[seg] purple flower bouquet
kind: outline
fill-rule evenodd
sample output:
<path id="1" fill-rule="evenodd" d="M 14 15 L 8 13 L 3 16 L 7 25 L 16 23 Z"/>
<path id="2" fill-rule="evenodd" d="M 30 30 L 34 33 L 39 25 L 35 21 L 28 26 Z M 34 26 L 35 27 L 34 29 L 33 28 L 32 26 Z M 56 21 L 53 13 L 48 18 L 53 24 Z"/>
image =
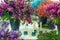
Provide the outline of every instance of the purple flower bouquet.
<path id="1" fill-rule="evenodd" d="M 1 19 L 6 20 L 10 20 L 12 30 L 18 30 L 20 25 L 20 20 L 27 20 L 29 22 L 27 23 L 32 23 L 31 16 L 34 11 L 31 7 L 30 9 L 29 2 L 28 4 L 23 0 L 15 0 L 17 1 L 13 1 L 5 2 L 5 4 L 1 3 L 0 4 L 1 4 L 0 7 L 0 15 Z"/>

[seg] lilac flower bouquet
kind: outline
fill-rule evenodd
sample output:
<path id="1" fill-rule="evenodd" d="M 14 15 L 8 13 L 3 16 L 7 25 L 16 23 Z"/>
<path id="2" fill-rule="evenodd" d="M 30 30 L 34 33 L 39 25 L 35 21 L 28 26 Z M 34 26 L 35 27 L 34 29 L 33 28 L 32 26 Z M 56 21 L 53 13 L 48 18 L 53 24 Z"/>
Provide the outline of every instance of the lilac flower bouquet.
<path id="1" fill-rule="evenodd" d="M 5 2 L 5 4 L 1 3 L 0 6 L 0 15 L 1 19 L 6 20 L 10 20 L 11 26 L 15 26 L 13 28 L 11 27 L 13 30 L 18 30 L 20 24 L 20 20 L 27 20 L 29 22 L 27 23 L 32 23 L 31 19 L 31 15 L 34 11 L 31 7 L 30 9 L 29 3 L 27 3 L 23 0 L 15 0 L 17 1 L 13 1 Z M 16 28 L 15 29 L 15 27 L 16 27 Z"/>

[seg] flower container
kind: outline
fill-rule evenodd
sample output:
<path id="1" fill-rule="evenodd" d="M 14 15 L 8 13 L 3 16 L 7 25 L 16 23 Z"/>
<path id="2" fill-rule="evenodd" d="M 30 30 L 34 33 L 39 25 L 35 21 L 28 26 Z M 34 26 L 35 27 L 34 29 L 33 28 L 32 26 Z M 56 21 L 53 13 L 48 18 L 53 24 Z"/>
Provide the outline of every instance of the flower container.
<path id="1" fill-rule="evenodd" d="M 20 20 L 19 19 L 13 20 L 15 19 L 10 19 L 11 29 L 14 30 L 19 30 L 20 22 Z"/>

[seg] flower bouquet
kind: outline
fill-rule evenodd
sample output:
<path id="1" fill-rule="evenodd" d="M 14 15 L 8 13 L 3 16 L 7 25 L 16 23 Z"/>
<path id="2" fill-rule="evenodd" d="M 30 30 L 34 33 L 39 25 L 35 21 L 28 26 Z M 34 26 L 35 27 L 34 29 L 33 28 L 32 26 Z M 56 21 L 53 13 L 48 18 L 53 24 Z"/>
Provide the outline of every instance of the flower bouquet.
<path id="1" fill-rule="evenodd" d="M 42 5 L 39 5 L 37 10 L 37 14 L 39 18 L 39 23 L 38 24 L 40 24 L 41 21 L 42 23 L 42 27 L 43 25 L 50 26 L 47 24 L 48 14 L 47 12 L 46 14 L 46 6 L 54 2 L 50 1 L 45 1 L 40 4 Z M 39 25 L 39 26 L 40 26 L 41 25 Z"/>
<path id="2" fill-rule="evenodd" d="M 58 26 L 58 31 L 60 28 L 60 3 L 55 2 L 47 6 L 46 7 L 46 11 L 49 15 L 50 19 L 54 22 L 54 24 Z"/>
<path id="3" fill-rule="evenodd" d="M 11 25 L 12 30 L 18 30 L 20 25 L 20 20 L 27 20 L 29 22 L 27 23 L 32 23 L 31 18 L 31 14 L 34 12 L 32 8 L 30 8 L 29 4 L 24 1 L 25 0 L 18 0 L 14 1 L 7 1 L 4 3 L 0 3 L 0 19 L 7 20 L 9 20 Z"/>

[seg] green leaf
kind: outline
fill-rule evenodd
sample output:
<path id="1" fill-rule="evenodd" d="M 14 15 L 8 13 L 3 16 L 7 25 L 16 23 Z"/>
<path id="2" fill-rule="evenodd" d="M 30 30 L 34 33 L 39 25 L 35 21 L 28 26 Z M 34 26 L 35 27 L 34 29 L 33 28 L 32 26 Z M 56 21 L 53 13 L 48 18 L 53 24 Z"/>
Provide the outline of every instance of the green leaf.
<path id="1" fill-rule="evenodd" d="M 9 14 L 6 10 L 3 10 L 3 11 L 5 15 L 5 16 L 2 17 L 4 21 L 5 18 L 6 20 L 10 20 L 11 16 Z"/>
<path id="2" fill-rule="evenodd" d="M 60 19 L 57 17 L 54 18 L 54 23 L 57 24 L 59 23 Z"/>

